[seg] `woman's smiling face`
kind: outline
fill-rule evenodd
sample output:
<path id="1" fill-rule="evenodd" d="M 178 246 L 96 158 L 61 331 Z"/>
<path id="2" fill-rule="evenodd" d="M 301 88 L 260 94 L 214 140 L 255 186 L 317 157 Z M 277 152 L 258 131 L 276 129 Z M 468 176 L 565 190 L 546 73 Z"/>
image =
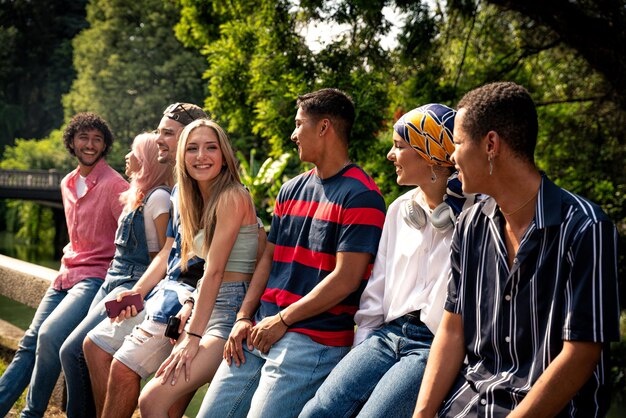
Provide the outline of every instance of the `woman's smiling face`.
<path id="1" fill-rule="evenodd" d="M 204 126 L 200 126 L 192 131 L 189 135 L 185 150 L 185 166 L 189 176 L 201 184 L 210 184 L 219 174 L 224 164 L 223 156 L 216 133 L 211 128 Z"/>
<path id="2" fill-rule="evenodd" d="M 424 181 L 430 181 L 431 173 L 430 166 L 426 160 L 418 154 L 416 150 L 401 137 L 398 133 L 394 131 L 393 136 L 393 145 L 387 155 L 387 159 L 393 162 L 397 177 L 397 183 L 400 185 L 409 186 L 418 185 Z"/>

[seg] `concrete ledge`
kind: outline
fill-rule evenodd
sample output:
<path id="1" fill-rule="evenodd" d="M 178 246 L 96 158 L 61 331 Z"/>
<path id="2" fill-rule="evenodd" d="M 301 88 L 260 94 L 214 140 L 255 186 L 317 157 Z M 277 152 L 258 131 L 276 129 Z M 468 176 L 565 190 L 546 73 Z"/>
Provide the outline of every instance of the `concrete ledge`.
<path id="1" fill-rule="evenodd" d="M 2 255 L 0 255 L 0 294 L 31 307 L 37 308 L 41 299 L 52 282 L 59 273 L 55 270 Z"/>
<path id="2" fill-rule="evenodd" d="M 41 300 L 51 283 L 57 276 L 58 272 L 49 268 L 44 267 L 2 255 L 0 255 L 0 294 L 31 307 L 37 308 Z M 5 321 L 0 320 L 0 354 L 7 362 L 11 361 L 21 339 L 24 333 L 21 329 Z M 51 404 L 64 408 L 66 400 L 64 379 L 62 374 L 58 380 L 50 400 Z"/>

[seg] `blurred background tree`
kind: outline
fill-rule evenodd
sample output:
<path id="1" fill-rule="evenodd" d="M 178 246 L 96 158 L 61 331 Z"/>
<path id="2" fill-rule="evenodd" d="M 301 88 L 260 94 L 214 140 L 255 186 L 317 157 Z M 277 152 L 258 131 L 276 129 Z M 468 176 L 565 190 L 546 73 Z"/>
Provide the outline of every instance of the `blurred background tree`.
<path id="1" fill-rule="evenodd" d="M 86 9 L 89 26 L 75 37 L 72 43 L 74 50 L 74 67 L 77 73 L 69 93 L 62 98 L 66 122 L 77 112 L 92 111 L 104 117 L 110 124 L 118 141 L 114 150 L 119 150 L 108 158 L 112 166 L 122 169 L 124 162 L 123 158 L 134 136 L 141 132 L 156 129 L 163 109 L 170 103 L 181 102 L 202 103 L 207 92 L 201 77 L 205 67 L 204 61 L 198 52 L 183 45 L 174 35 L 173 27 L 180 18 L 179 11 L 173 2 L 158 0 L 142 0 L 130 2 L 119 0 L 93 0 L 88 3 Z"/>
<path id="2" fill-rule="evenodd" d="M 72 64 L 72 50 L 71 41 L 87 24 L 85 17 L 86 0 L 61 0 L 55 1 L 35 0 L 0 1 L 0 87 L 0 154 L 6 145 L 14 145 L 14 138 L 41 138 L 49 134 L 52 129 L 58 128 L 63 121 L 63 109 L 61 105 L 61 96 L 68 92 L 76 73 Z"/>

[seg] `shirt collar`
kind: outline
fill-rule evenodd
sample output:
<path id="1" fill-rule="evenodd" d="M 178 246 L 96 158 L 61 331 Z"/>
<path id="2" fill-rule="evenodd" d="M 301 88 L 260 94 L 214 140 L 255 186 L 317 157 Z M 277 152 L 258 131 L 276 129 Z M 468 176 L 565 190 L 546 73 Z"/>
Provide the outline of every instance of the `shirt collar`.
<path id="1" fill-rule="evenodd" d="M 561 204 L 561 197 L 560 188 L 553 183 L 547 176 L 545 172 L 541 172 L 541 181 L 538 198 L 535 207 L 535 220 L 537 229 L 542 229 L 549 226 L 558 225 L 562 223 Z M 488 218 L 494 219 L 498 212 L 498 206 L 494 198 L 488 198 L 483 206 L 482 211 Z"/>
<path id="2" fill-rule="evenodd" d="M 108 164 L 106 162 L 104 158 L 100 158 L 91 171 L 85 179 L 86 185 L 95 185 L 98 181 L 107 171 Z M 74 172 L 72 176 L 74 181 L 77 179 L 80 174 L 80 167 L 77 167 Z"/>
<path id="3" fill-rule="evenodd" d="M 551 181 L 544 172 L 541 172 L 541 183 L 539 197 L 536 204 L 535 215 L 537 226 L 537 228 L 542 229 L 551 226 L 562 224 L 562 213 L 561 209 L 562 199 L 560 188 Z"/>

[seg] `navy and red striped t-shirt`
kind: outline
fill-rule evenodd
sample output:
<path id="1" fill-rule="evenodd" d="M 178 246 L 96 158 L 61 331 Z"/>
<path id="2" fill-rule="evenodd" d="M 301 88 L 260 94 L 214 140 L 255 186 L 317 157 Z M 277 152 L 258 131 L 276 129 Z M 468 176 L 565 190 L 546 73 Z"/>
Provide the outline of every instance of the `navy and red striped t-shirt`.
<path id="1" fill-rule="evenodd" d="M 354 333 L 354 315 L 358 308 L 360 296 L 370 275 L 382 230 L 385 214 L 385 204 L 379 189 L 371 178 L 358 166 L 351 164 L 332 177 L 320 180 L 314 169 L 298 176 L 284 184 L 279 193 L 268 239 L 275 247 L 271 273 L 256 316 L 257 322 L 268 316 L 274 315 L 280 310 L 299 300 L 334 270 L 337 252 L 368 252 L 373 256 L 360 288 L 330 310 L 292 325 L 289 330 L 307 335 L 317 342 L 328 346 L 348 346 L 352 344 Z"/>

